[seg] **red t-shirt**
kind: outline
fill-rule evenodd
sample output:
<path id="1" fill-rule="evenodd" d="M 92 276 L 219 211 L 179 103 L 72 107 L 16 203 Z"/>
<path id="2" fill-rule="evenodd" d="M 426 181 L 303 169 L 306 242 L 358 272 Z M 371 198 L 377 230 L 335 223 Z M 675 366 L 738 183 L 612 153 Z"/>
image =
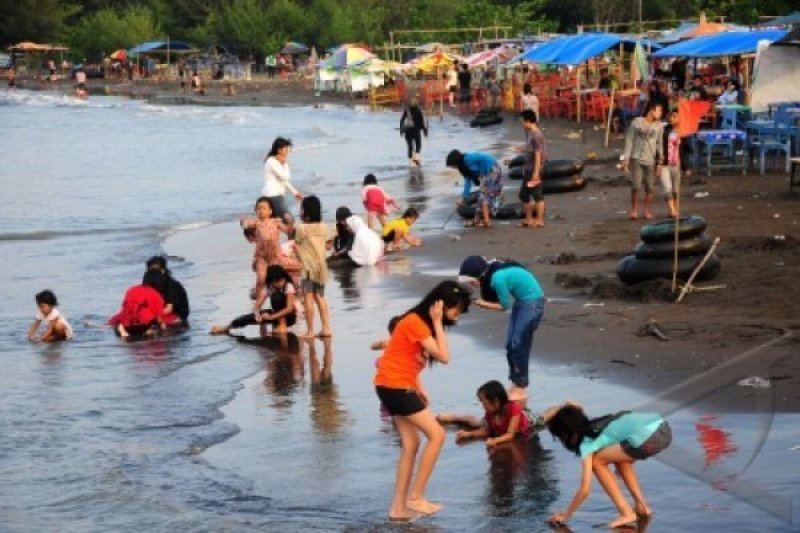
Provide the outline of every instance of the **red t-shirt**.
<path id="1" fill-rule="evenodd" d="M 150 286 L 144 285 L 137 285 L 129 289 L 126 293 L 123 301 L 121 310 L 109 320 L 109 324 L 114 326 L 121 324 L 125 327 L 136 325 L 148 325 L 157 321 L 163 314 L 165 304 L 163 298 L 159 292 Z"/>
<path id="2" fill-rule="evenodd" d="M 501 413 L 496 413 L 493 415 L 485 414 L 485 421 L 490 437 L 498 437 L 504 435 L 507 431 L 513 417 L 520 416 L 519 420 L 518 433 L 524 437 L 528 437 L 530 432 L 530 421 L 517 402 L 509 401 L 504 408 Z"/>
<path id="3" fill-rule="evenodd" d="M 421 342 L 433 335 L 429 326 L 415 313 L 409 313 L 398 322 L 386 348 L 377 363 L 377 371 L 374 381 L 374 385 L 394 389 L 418 389 L 418 377 L 425 365 L 425 361 L 422 356 L 423 350 Z"/>

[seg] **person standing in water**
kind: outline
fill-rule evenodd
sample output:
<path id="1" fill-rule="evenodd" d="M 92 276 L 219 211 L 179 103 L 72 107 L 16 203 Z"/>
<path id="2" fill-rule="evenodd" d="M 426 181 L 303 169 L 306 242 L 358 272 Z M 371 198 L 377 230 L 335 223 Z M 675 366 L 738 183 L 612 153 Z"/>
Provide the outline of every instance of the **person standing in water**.
<path id="1" fill-rule="evenodd" d="M 415 97 L 410 100 L 403 113 L 400 120 L 400 127 L 401 135 L 404 135 L 407 146 L 407 156 L 409 160 L 409 164 L 412 166 L 421 164 L 420 154 L 421 152 L 421 133 L 428 137 L 428 130 L 424 115 L 418 103 L 418 99 Z"/>
<path id="2" fill-rule="evenodd" d="M 292 147 L 291 141 L 282 137 L 277 137 L 274 141 L 271 148 L 264 161 L 264 184 L 261 195 L 268 198 L 272 207 L 272 217 L 284 220 L 288 212 L 285 200 L 285 195 L 287 191 L 291 192 L 297 201 L 302 200 L 303 196 L 292 184 L 288 162 L 288 158 Z"/>
<path id="3" fill-rule="evenodd" d="M 545 300 L 540 284 L 534 275 L 521 264 L 512 260 L 487 260 L 480 256 L 469 256 L 462 262 L 459 272 L 459 282 L 480 289 L 480 297 L 474 303 L 480 307 L 491 310 L 504 311 L 511 309 L 511 316 L 507 333 L 506 352 L 509 371 L 509 378 L 512 384 L 508 391 L 509 398 L 513 401 L 518 401 L 523 407 L 527 400 L 527 388 L 529 384 L 529 364 L 534 334 L 543 316 Z"/>
<path id="4" fill-rule="evenodd" d="M 419 379 L 419 375 L 428 362 L 448 363 L 450 359 L 449 343 L 444 327 L 456 324 L 461 313 L 467 312 L 470 304 L 469 290 L 455 282 L 446 281 L 439 284 L 424 297 L 421 302 L 404 314 L 397 323 L 385 349 L 378 362 L 374 383 L 378 397 L 392 418 L 400 436 L 402 449 L 397 466 L 395 492 L 389 512 L 390 521 L 408 521 L 418 513 L 429 515 L 441 510 L 443 505 L 427 501 L 424 492 L 445 440 L 445 432 L 429 408 L 428 396 Z M 428 441 L 423 449 L 413 484 L 412 478 L 419 442 L 419 431 L 424 433 Z"/>

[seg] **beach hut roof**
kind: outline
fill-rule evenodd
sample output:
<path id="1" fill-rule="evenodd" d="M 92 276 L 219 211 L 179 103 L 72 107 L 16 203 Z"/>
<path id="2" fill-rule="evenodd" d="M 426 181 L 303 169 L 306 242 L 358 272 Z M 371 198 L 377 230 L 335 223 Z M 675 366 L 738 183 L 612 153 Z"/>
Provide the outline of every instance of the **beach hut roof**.
<path id="1" fill-rule="evenodd" d="M 800 25 L 790 32 L 789 32 L 783 37 L 774 42 L 774 45 L 783 46 L 800 46 Z"/>
<path id="2" fill-rule="evenodd" d="M 41 44 L 29 41 L 25 41 L 9 46 L 7 49 L 11 51 L 38 52 L 63 51 L 69 50 L 68 47 L 46 44 Z"/>
<path id="3" fill-rule="evenodd" d="M 759 41 L 765 40 L 773 42 L 785 36 L 788 32 L 780 30 L 765 30 L 760 31 L 725 32 L 696 38 L 669 46 L 654 53 L 652 57 L 712 57 L 752 53 L 756 51 Z"/>
<path id="4" fill-rule="evenodd" d="M 539 46 L 530 49 L 514 59 L 544 64 L 565 65 L 579 65 L 594 57 L 601 55 L 608 50 L 621 44 L 631 50 L 635 47 L 636 43 L 640 42 L 646 47 L 653 49 L 661 48 L 661 45 L 645 39 L 637 39 L 609 33 L 585 33 L 576 35 L 556 38 Z"/>

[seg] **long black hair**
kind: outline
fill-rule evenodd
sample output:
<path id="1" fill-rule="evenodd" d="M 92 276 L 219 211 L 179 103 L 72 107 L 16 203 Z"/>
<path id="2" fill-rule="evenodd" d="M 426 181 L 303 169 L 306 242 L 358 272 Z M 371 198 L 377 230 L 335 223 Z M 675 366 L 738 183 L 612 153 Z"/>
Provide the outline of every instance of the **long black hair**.
<path id="1" fill-rule="evenodd" d="M 468 167 L 465 160 L 465 154 L 456 149 L 449 152 L 446 158 L 446 167 L 457 168 L 460 174 L 464 177 L 471 180 L 474 184 L 479 185 L 478 174 Z"/>
<path id="2" fill-rule="evenodd" d="M 290 275 L 283 266 L 279 265 L 270 265 L 267 269 L 265 279 L 265 285 L 270 286 L 275 282 L 284 279 L 288 284 L 292 284 L 292 279 Z"/>
<path id="3" fill-rule="evenodd" d="M 263 160 L 266 161 L 270 157 L 276 156 L 281 149 L 288 146 L 291 147 L 292 143 L 290 139 L 284 138 L 280 136 L 275 138 L 272 145 L 270 150 Z"/>
<path id="4" fill-rule="evenodd" d="M 160 271 L 149 270 L 144 273 L 142 283 L 144 285 L 146 285 L 156 290 L 163 296 L 165 292 L 165 281 L 164 277 Z"/>
<path id="5" fill-rule="evenodd" d="M 547 427 L 551 434 L 559 440 L 565 448 L 580 456 L 580 446 L 585 437 L 596 439 L 604 429 L 613 421 L 630 412 L 631 411 L 621 411 L 615 414 L 611 414 L 592 419 L 588 418 L 582 408 L 571 404 L 567 404 L 559 409 L 547 423 Z"/>
<path id="6" fill-rule="evenodd" d="M 471 302 L 469 289 L 454 281 L 443 281 L 435 287 L 415 306 L 408 311 L 404 316 L 413 313 L 417 314 L 428 326 L 435 337 L 435 332 L 430 314 L 430 308 L 438 301 L 442 300 L 445 310 L 459 307 L 462 313 L 467 313 Z M 456 323 L 448 319 L 445 314 L 443 317 L 443 325 L 447 326 L 451 326 Z"/>
<path id="7" fill-rule="evenodd" d="M 477 391 L 477 395 L 484 398 L 489 401 L 499 403 L 499 411 L 502 413 L 509 402 L 508 394 L 504 386 L 498 380 L 491 380 L 482 385 Z"/>

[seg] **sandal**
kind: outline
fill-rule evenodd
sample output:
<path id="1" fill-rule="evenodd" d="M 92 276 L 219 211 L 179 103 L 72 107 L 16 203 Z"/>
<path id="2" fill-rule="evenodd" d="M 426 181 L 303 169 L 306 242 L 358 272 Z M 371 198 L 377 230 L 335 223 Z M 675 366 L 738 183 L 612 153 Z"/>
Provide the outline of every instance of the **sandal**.
<path id="1" fill-rule="evenodd" d="M 518 229 L 519 228 L 530 228 L 534 227 L 534 224 L 532 223 L 521 222 L 517 224 Z"/>

